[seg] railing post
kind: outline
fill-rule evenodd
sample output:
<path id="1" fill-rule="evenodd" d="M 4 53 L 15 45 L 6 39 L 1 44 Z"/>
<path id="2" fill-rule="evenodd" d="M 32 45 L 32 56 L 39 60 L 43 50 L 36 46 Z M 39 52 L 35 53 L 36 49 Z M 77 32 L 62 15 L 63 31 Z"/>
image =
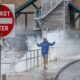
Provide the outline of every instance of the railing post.
<path id="1" fill-rule="evenodd" d="M 27 62 L 27 52 L 26 55 L 26 72 L 27 70 L 27 65 L 28 67 Z"/>
<path id="2" fill-rule="evenodd" d="M 27 29 L 27 17 L 28 17 L 26 13 L 25 14 L 25 29 Z"/>
<path id="3" fill-rule="evenodd" d="M 31 55 L 31 50 L 30 53 L 30 69 L 32 64 L 31 62 L 31 58 L 32 60 Z"/>
<path id="4" fill-rule="evenodd" d="M 35 67 L 35 50 L 34 52 L 34 69 Z"/>
<path id="5" fill-rule="evenodd" d="M 37 67 L 39 67 L 39 51 L 37 49 Z"/>
<path id="6" fill-rule="evenodd" d="M 6 80 L 6 74 L 2 74 L 2 80 Z"/>

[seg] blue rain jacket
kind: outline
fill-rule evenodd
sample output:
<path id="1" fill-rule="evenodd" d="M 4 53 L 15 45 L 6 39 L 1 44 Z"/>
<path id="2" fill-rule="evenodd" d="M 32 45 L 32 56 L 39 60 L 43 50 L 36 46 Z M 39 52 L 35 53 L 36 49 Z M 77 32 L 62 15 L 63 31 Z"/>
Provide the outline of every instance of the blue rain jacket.
<path id="1" fill-rule="evenodd" d="M 38 46 L 41 47 L 41 51 L 43 55 L 46 54 L 48 54 L 49 46 L 53 46 L 55 43 L 56 42 L 50 43 L 48 41 L 44 42 L 44 41 L 39 44 L 37 43 Z"/>

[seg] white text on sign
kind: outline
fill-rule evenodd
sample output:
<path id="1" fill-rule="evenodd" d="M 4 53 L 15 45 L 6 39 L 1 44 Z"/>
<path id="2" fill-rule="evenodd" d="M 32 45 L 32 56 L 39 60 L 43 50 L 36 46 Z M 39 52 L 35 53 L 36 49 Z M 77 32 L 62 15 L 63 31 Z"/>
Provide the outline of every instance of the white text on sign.
<path id="1" fill-rule="evenodd" d="M 4 25 L 6 26 L 0 26 L 0 31 L 8 31 L 8 26 Z"/>
<path id="2" fill-rule="evenodd" d="M 0 16 L 10 16 L 10 11 L 0 11 Z"/>

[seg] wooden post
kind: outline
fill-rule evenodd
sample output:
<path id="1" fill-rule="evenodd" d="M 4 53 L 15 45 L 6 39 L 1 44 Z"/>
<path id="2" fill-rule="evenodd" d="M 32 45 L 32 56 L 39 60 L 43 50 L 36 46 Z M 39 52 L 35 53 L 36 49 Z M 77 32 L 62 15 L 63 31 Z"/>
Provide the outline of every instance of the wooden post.
<path id="1" fill-rule="evenodd" d="M 72 28 L 75 28 L 75 12 L 73 8 L 70 8 L 70 23 Z"/>

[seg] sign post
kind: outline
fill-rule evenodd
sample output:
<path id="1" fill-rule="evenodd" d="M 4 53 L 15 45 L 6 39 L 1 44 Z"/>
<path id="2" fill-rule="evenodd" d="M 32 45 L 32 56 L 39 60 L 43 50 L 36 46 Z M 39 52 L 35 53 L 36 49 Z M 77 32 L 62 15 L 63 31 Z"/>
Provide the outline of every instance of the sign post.
<path id="1" fill-rule="evenodd" d="M 15 14 L 15 6 L 12 4 L 0 4 L 0 70 L 1 68 L 1 52 L 2 48 L 1 50 L 4 40 L 3 39 L 7 37 L 13 37 L 11 36 L 15 35 L 14 30 L 15 16 L 14 18 Z M 0 77 L 1 79 L 1 75 Z"/>
<path id="2" fill-rule="evenodd" d="M 1 70 L 1 44 L 0 46 L 0 72 Z M 1 78 L 1 71 L 0 73 L 0 80 Z"/>

